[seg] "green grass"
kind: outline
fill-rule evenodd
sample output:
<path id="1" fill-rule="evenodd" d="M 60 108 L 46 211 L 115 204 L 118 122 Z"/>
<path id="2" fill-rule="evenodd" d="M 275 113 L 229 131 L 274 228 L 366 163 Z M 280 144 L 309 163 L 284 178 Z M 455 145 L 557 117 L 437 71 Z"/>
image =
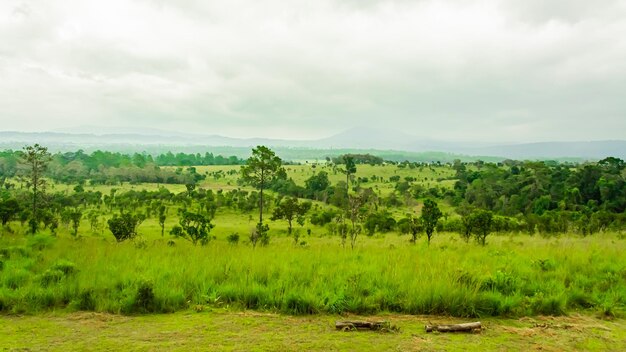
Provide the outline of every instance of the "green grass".
<path id="1" fill-rule="evenodd" d="M 306 246 L 294 246 L 292 240 L 275 231 L 270 246 L 253 249 L 247 244 L 230 245 L 225 236 L 233 231 L 233 227 L 222 232 L 208 245 L 195 247 L 183 240 L 176 240 L 173 247 L 157 235 L 135 242 L 115 243 L 110 237 L 54 238 L 43 235 L 26 238 L 20 235 L 5 235 L 0 241 L 2 267 L 0 285 L 0 310 L 11 314 L 37 313 L 60 309 L 69 311 L 82 310 L 129 314 L 154 312 L 167 313 L 198 306 L 248 309 L 289 314 L 345 313 L 366 314 L 393 312 L 412 314 L 440 314 L 461 317 L 559 315 L 574 311 L 588 311 L 607 316 L 621 316 L 626 303 L 626 259 L 623 255 L 626 243 L 614 234 L 603 234 L 586 238 L 566 237 L 551 239 L 523 236 L 492 236 L 487 247 L 459 241 L 457 235 L 437 234 L 429 247 L 423 239 L 416 245 L 409 244 L 408 238 L 392 235 L 360 238 L 356 250 L 343 249 L 337 237 L 302 236 Z"/>
<path id="2" fill-rule="evenodd" d="M 62 351 L 84 350 L 97 351 L 123 350 L 144 351 L 160 350 L 183 351 L 195 350 L 228 351 L 413 351 L 504 351 L 536 350 L 557 351 L 587 350 L 610 351 L 622 351 L 626 349 L 626 320 L 608 321 L 581 315 L 555 318 L 547 317 L 512 319 L 481 319 L 485 330 L 476 334 L 426 334 L 423 325 L 431 323 L 457 323 L 464 320 L 432 316 L 381 315 L 372 317 L 321 315 L 302 317 L 252 312 L 235 312 L 224 309 L 210 311 L 206 310 L 199 313 L 188 311 L 173 314 L 147 315 L 131 317 L 98 313 L 48 314 L 20 317 L 0 316 L 0 350 L 39 350 Z M 401 329 L 396 333 L 360 332 L 341 332 L 334 329 L 335 320 L 352 319 L 386 319 Z"/>

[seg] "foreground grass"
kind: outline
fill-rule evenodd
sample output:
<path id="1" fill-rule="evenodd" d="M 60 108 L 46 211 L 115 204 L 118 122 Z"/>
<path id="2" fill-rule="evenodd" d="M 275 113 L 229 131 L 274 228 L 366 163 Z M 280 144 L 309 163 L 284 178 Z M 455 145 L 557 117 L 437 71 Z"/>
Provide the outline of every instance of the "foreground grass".
<path id="1" fill-rule="evenodd" d="M 366 318 L 387 320 L 401 328 L 399 333 L 355 332 L 340 332 L 334 330 L 334 322 L 346 317 L 322 315 L 299 317 L 251 312 L 233 312 L 219 310 L 211 312 L 181 312 L 173 314 L 148 315 L 132 317 L 97 313 L 50 314 L 24 317 L 0 316 L 0 350 L 37 350 L 62 351 L 85 350 L 99 351 L 120 350 L 146 351 L 150 350 L 271 351 L 387 351 L 445 350 L 449 351 L 484 350 L 533 350 L 556 351 L 587 350 L 618 351 L 626 350 L 626 320 L 605 321 L 588 316 L 576 315 L 568 317 L 545 317 L 514 319 L 487 319 L 482 321 L 485 328 L 480 334 L 425 334 L 423 326 L 428 323 L 457 323 L 461 320 L 431 316 L 384 315 Z"/>
<path id="2" fill-rule="evenodd" d="M 461 317 L 560 315 L 574 311 L 585 311 L 610 317 L 622 315 L 626 302 L 626 241 L 615 234 L 604 234 L 586 238 L 568 237 L 551 239 L 523 236 L 494 236 L 487 247 L 459 241 L 456 236 L 439 234 L 429 247 L 423 242 L 411 246 L 406 238 L 393 235 L 376 238 L 362 238 L 355 250 L 341 248 L 336 237 L 306 237 L 307 246 L 294 246 L 290 238 L 274 238 L 270 246 L 254 249 L 246 244 L 230 245 L 223 239 L 214 240 L 206 247 L 194 247 L 182 240 L 170 247 L 165 239 L 142 242 L 112 243 L 103 238 L 83 238 L 78 240 L 42 236 L 28 237 L 4 237 L 0 242 L 2 266 L 0 280 L 0 311 L 15 314 L 32 314 L 62 309 L 128 314 L 143 313 L 167 313 L 198 307 L 249 309 L 290 314 L 376 314 L 382 312 L 445 315 Z"/>

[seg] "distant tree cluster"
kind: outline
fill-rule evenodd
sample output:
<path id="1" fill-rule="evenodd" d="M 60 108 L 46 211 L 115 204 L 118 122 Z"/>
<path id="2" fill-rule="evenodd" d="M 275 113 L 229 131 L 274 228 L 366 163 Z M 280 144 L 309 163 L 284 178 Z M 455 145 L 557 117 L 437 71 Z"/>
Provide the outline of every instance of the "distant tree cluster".
<path id="1" fill-rule="evenodd" d="M 384 163 L 383 158 L 369 154 L 344 154 L 332 159 L 333 164 L 345 164 L 346 157 L 352 159 L 355 164 L 359 164 L 380 165 Z"/>
<path id="2" fill-rule="evenodd" d="M 194 183 L 207 176 L 196 173 L 195 165 L 243 165 L 245 161 L 234 156 L 229 157 L 215 156 L 211 153 L 200 154 L 168 153 L 159 155 L 154 158 L 150 155 L 137 153 L 130 155 L 105 151 L 96 151 L 88 155 L 80 150 L 75 152 L 58 153 L 51 155 L 44 176 L 57 182 L 66 183 L 77 183 L 89 180 L 94 184 L 117 184 L 121 182 L 142 183 L 146 182 L 153 183 L 182 184 Z M 0 180 L 21 175 L 20 162 L 29 151 L 2 151 L 0 155 Z M 169 170 L 160 168 L 160 166 L 179 166 L 178 170 Z M 180 166 L 190 166 L 184 169 Z"/>

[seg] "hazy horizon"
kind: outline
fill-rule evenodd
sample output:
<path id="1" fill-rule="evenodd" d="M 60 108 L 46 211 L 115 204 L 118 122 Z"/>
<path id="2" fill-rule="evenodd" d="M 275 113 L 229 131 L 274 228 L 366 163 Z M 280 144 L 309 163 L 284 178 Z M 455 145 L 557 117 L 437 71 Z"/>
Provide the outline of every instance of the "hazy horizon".
<path id="1" fill-rule="evenodd" d="M 465 2 L 438 0 L 333 0 L 280 2 L 276 0 L 212 2 L 190 0 L 170 2 L 160 0 L 108 1 L 78 0 L 56 1 L 10 0 L 0 3 L 0 109 L 0 131 L 69 131 L 86 126 L 103 131 L 109 128 L 164 131 L 225 136 L 233 138 L 265 138 L 289 140 L 312 140 L 325 138 L 358 126 L 393 130 L 432 140 L 497 143 L 527 143 L 556 141 L 626 140 L 626 0 L 608 0 L 599 5 L 584 1 L 541 1 L 472 0 Z"/>

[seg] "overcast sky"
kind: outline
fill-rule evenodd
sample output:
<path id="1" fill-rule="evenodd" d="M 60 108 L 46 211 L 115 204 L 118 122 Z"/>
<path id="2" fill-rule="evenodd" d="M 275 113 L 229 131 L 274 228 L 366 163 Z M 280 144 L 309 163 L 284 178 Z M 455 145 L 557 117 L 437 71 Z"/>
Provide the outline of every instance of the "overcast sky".
<path id="1" fill-rule="evenodd" d="M 88 126 L 150 128 L 241 137 L 262 137 L 304 139 L 323 137 L 356 126 L 386 127 L 434 139 L 474 141 L 526 141 L 626 139 L 626 0 L 518 0 L 435 1 L 427 0 L 249 0 L 207 1 L 199 0 L 1 0 L 0 5 L 0 130 L 46 131 Z"/>

